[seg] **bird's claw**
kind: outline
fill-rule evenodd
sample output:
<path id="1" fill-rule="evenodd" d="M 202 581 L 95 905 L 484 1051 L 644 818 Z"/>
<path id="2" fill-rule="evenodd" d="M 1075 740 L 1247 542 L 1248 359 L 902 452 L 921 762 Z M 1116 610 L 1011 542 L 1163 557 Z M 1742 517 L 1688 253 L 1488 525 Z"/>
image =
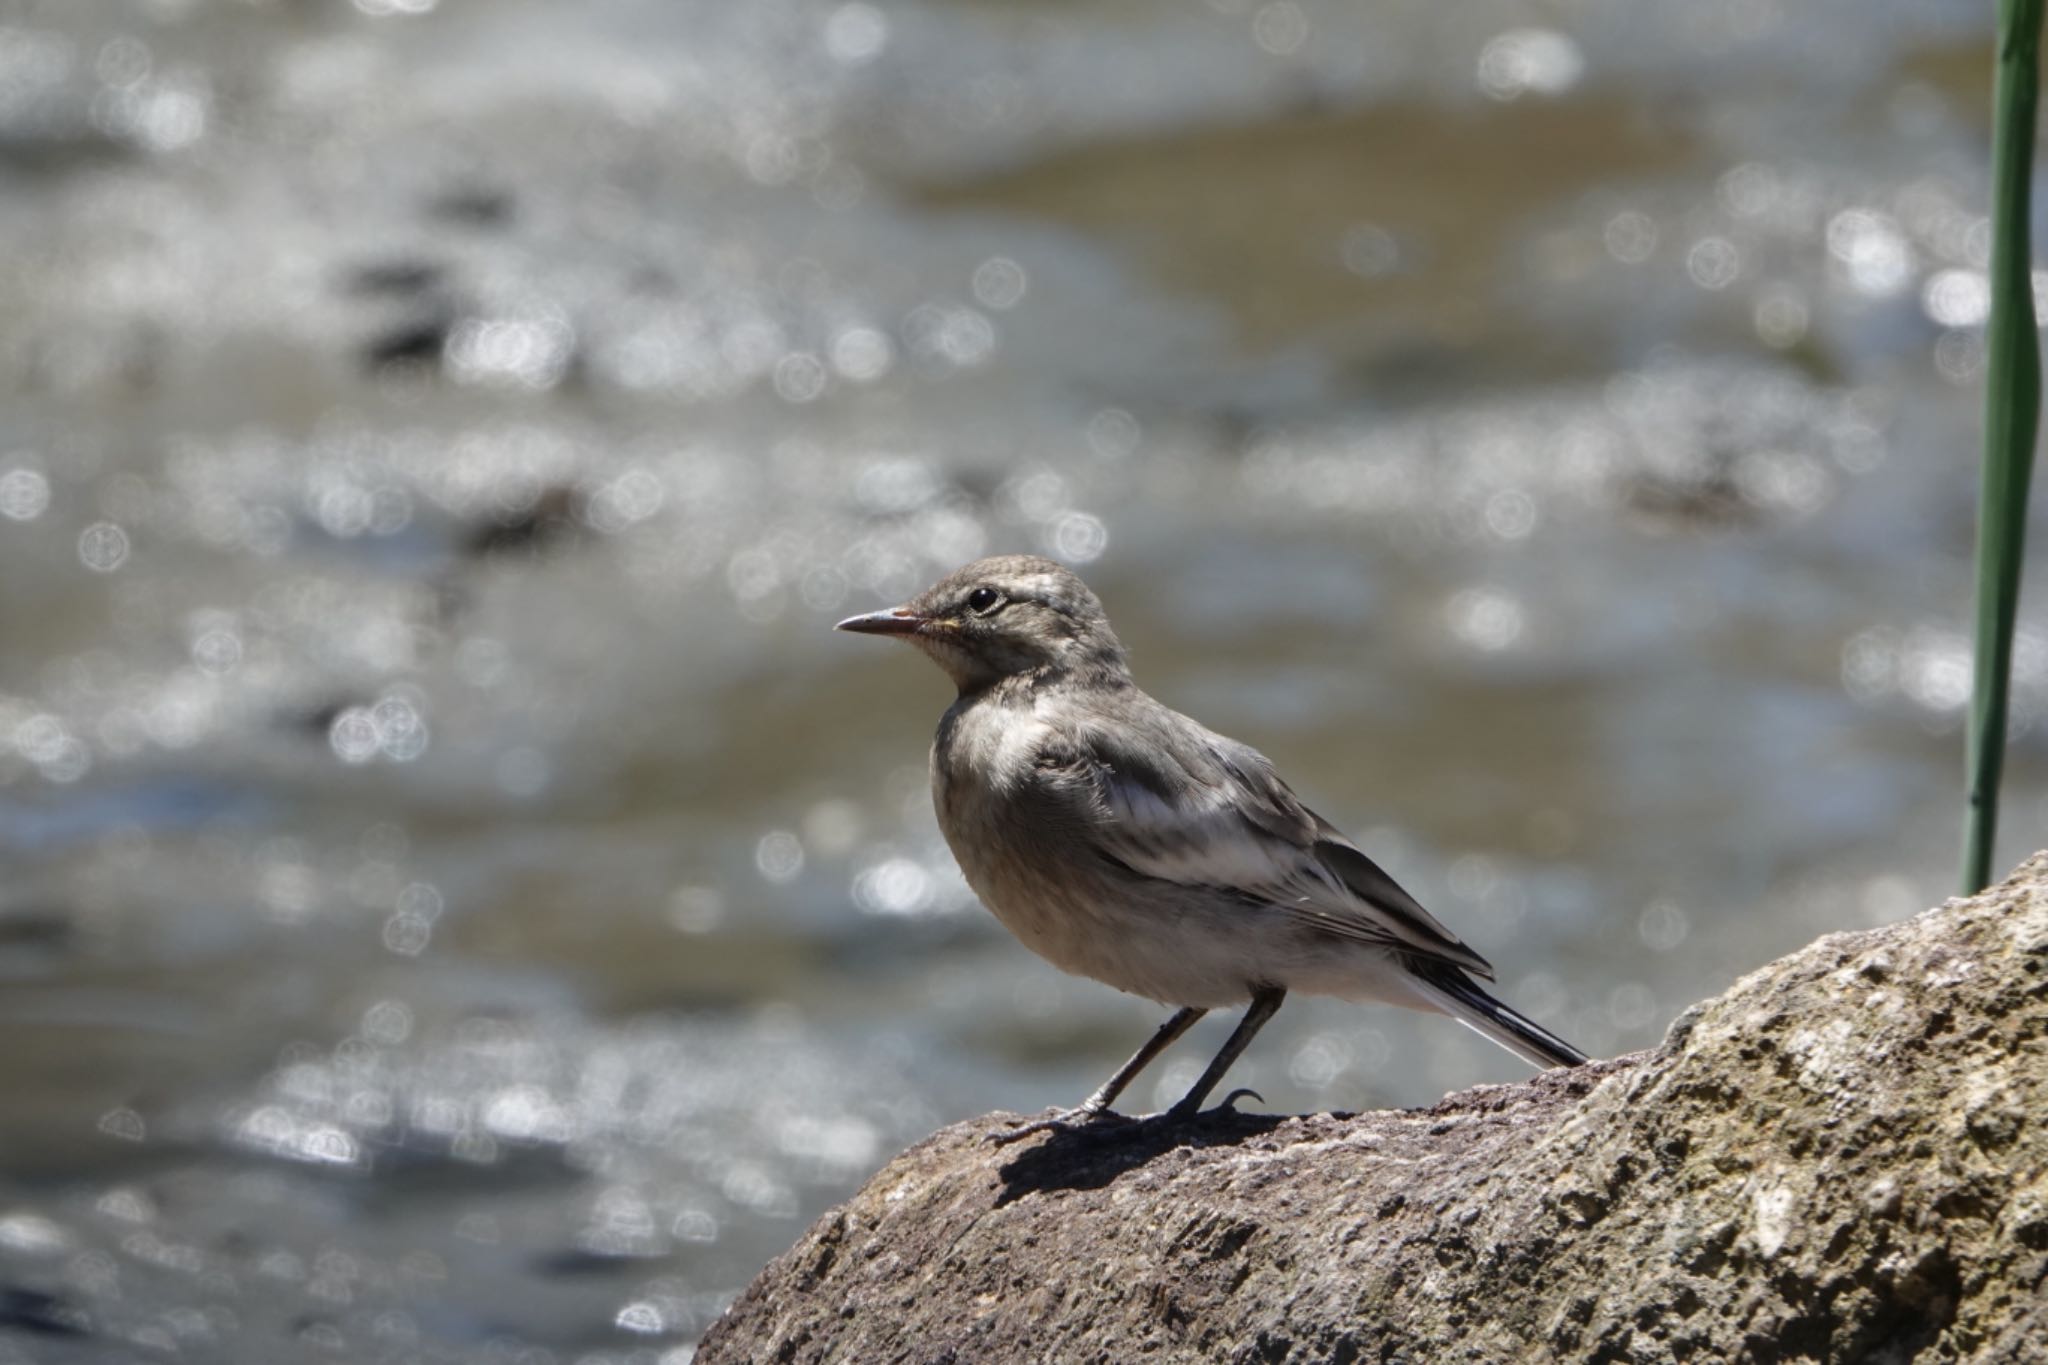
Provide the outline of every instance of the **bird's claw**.
<path id="1" fill-rule="evenodd" d="M 1057 1111 L 1048 1116 L 1010 1128 L 993 1130 L 985 1134 L 985 1140 L 994 1145 L 1005 1146 L 1041 1132 L 1073 1133 L 1109 1126 L 1128 1124 L 1135 1120 L 1107 1109 L 1093 1109 L 1083 1106 L 1068 1110 Z"/>
<path id="2" fill-rule="evenodd" d="M 1166 1111 L 1164 1118 L 1174 1122 L 1184 1122 L 1208 1114 L 1237 1114 L 1235 1104 L 1242 1097 L 1248 1096 L 1262 1104 L 1267 1103 L 1260 1093 L 1249 1088 L 1238 1088 L 1227 1093 L 1212 1110 L 1203 1111 L 1196 1105 L 1187 1105 L 1185 1100 Z"/>

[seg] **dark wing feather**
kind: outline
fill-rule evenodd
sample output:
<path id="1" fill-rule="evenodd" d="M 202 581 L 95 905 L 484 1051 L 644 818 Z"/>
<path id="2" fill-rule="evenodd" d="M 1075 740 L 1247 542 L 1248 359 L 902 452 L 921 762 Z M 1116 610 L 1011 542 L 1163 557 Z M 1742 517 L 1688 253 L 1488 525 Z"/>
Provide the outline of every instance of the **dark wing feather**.
<path id="1" fill-rule="evenodd" d="M 1356 898 L 1398 921 L 1404 946 L 1422 955 L 1454 964 L 1492 981 L 1496 975 L 1490 964 L 1444 926 L 1355 845 L 1318 817 L 1322 833 L 1313 851 Z"/>

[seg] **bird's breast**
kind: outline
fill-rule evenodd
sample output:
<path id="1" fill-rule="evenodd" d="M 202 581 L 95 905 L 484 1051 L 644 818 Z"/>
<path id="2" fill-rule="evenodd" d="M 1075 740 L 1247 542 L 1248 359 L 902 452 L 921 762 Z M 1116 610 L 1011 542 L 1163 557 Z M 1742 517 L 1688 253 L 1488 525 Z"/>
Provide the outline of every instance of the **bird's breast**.
<path id="1" fill-rule="evenodd" d="M 964 819 L 1015 794 L 1031 770 L 1035 754 L 1050 732 L 1029 703 L 1003 704 L 984 702 L 950 709 L 940 726 L 931 754 L 931 773 L 935 802 L 942 825 L 949 817 L 949 808 L 957 808 Z"/>
<path id="2" fill-rule="evenodd" d="M 989 909 L 1031 947 L 1058 962 L 1069 956 L 1059 943 L 1073 922 L 1098 907 L 1106 894 L 1084 843 L 1063 836 L 1031 780 L 1035 755 L 1051 731 L 1027 706 L 979 706 L 950 711 L 930 754 L 934 808 L 942 832 L 970 886 Z"/>

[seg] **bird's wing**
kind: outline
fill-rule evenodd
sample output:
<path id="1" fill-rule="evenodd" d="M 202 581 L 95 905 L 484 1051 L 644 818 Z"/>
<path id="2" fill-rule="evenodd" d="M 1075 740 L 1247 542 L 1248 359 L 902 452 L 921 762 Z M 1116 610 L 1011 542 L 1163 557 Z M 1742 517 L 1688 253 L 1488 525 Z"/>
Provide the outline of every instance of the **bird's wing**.
<path id="1" fill-rule="evenodd" d="M 1225 890 L 1270 904 L 1322 932 L 1442 961 L 1492 980 L 1491 966 L 1433 917 L 1353 843 L 1300 802 L 1261 754 L 1160 707 L 1157 714 L 1119 716 L 1116 723 L 1061 727 L 1042 742 L 1032 771 L 1041 795 L 1062 806 L 1069 827 L 1086 834 L 1098 853 L 1139 875 L 1181 885 Z"/>

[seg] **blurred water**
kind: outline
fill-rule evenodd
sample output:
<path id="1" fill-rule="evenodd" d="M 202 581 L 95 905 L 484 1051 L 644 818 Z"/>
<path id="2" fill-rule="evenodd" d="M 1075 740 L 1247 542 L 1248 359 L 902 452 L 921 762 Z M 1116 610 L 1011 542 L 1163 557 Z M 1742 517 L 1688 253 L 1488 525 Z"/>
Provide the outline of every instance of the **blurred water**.
<path id="1" fill-rule="evenodd" d="M 472 0 L 6 0 L 0 12 L 0 756 L 0 1361 L 685 1361 L 703 1323 L 806 1220 L 939 1121 L 1076 1100 L 1149 1031 L 1159 1011 L 1038 964 L 973 906 L 931 824 L 921 763 L 946 687 L 922 661 L 826 629 L 986 550 L 1039 549 L 1085 567 L 1158 695 L 1269 751 L 1299 789 L 1499 965 L 1509 998 L 1598 1054 L 1650 1044 L 1681 1007 L 1818 932 L 1897 918 L 1949 890 L 1955 839 L 1983 294 L 1986 16 L 1964 6 L 1427 3 L 985 4 Z M 1520 1066 L 1441 1020 L 1293 1001 L 1233 1075 L 1283 1108 L 1413 1104 Z M 2038 581 L 2027 599 L 2006 858 L 2040 842 L 2048 643 Z M 1215 1018 L 1171 1056 L 1142 1100 L 1174 1098 L 1229 1024 Z"/>

